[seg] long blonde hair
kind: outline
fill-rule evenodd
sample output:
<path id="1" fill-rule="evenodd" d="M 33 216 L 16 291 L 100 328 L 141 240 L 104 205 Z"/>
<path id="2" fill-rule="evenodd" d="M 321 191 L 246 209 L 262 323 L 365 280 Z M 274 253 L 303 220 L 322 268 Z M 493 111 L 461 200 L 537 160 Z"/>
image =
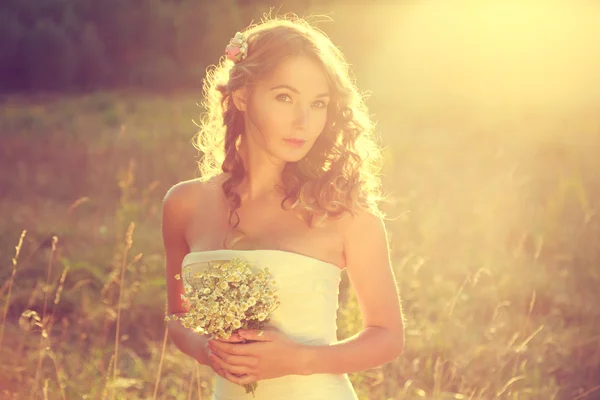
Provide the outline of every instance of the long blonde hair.
<path id="1" fill-rule="evenodd" d="M 235 229 L 240 222 L 236 212 L 242 203 L 240 197 L 233 189 L 243 181 L 245 170 L 238 148 L 239 140 L 244 131 L 244 116 L 233 104 L 232 93 L 240 88 L 249 87 L 274 70 L 285 57 L 300 54 L 312 57 L 322 65 L 330 84 L 331 94 L 325 128 L 305 157 L 299 161 L 286 163 L 282 175 L 283 189 L 285 196 L 281 206 L 297 209 L 309 226 L 317 225 L 327 218 L 339 217 L 345 212 L 353 213 L 358 206 L 382 216 L 378 204 L 381 199 L 381 183 L 379 175 L 382 157 L 381 150 L 374 137 L 374 125 L 370 118 L 363 98 L 358 92 L 348 64 L 343 54 L 324 33 L 296 15 L 265 19 L 242 31 L 247 38 L 248 55 L 243 61 L 235 63 L 224 56 L 220 59 L 218 64 L 208 68 L 203 87 L 204 97 L 201 104 L 205 110 L 199 125 L 199 131 L 194 144 L 203 154 L 199 166 L 202 180 L 208 180 L 223 172 L 230 174 L 221 186 L 229 204 L 229 221 Z M 237 221 L 232 223 L 232 216 L 237 216 Z"/>

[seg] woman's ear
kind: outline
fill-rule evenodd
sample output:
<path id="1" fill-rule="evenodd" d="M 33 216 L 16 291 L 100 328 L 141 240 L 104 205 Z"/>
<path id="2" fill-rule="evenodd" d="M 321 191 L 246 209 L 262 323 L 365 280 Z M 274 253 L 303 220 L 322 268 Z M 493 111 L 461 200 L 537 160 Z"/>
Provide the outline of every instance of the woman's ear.
<path id="1" fill-rule="evenodd" d="M 247 96 L 247 92 L 245 88 L 241 88 L 234 91 L 233 90 L 232 96 L 235 107 L 240 111 L 245 112 L 246 110 Z"/>

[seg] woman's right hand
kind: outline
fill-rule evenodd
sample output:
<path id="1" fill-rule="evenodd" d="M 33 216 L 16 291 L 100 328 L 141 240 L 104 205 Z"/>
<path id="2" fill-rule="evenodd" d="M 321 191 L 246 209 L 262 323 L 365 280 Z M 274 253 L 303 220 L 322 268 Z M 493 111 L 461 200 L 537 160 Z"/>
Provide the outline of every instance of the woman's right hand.
<path id="1" fill-rule="evenodd" d="M 210 367 L 215 373 L 224 378 L 227 379 L 225 376 L 225 372 L 221 369 L 218 363 L 212 360 L 210 356 L 211 354 L 215 357 L 219 358 L 219 356 L 211 351 L 208 346 L 208 337 L 202 347 L 203 358 L 202 362 Z M 234 343 L 238 343 L 246 341 L 235 333 L 226 339 L 217 339 L 224 342 Z"/>

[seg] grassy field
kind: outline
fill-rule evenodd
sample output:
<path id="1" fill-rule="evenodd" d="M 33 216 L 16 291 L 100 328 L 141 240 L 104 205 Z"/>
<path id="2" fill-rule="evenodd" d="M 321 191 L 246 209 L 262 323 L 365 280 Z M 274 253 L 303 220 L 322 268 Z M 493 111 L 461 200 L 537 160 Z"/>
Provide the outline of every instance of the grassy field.
<path id="1" fill-rule="evenodd" d="M 385 182 L 390 201 L 385 204 L 393 259 L 407 322 L 405 352 L 399 359 L 383 367 L 350 376 L 361 399 L 600 399 L 600 311 L 597 306 L 600 281 L 599 151 L 600 119 L 591 111 L 559 115 L 551 109 L 500 116 L 466 110 L 411 110 L 402 114 L 384 101 L 369 104 L 377 113 L 386 155 Z M 198 94 L 151 95 L 142 93 L 118 92 L 73 96 L 5 97 L 0 106 L 0 307 L 3 316 L 0 337 L 0 399 L 209 398 L 212 388 L 212 371 L 181 355 L 164 334 L 165 289 L 160 231 L 160 201 L 171 184 L 196 176 L 197 153 L 190 142 L 196 131 L 193 122 L 200 114 Z M 360 329 L 360 315 L 344 275 L 339 314 L 339 338 L 347 337 Z"/>

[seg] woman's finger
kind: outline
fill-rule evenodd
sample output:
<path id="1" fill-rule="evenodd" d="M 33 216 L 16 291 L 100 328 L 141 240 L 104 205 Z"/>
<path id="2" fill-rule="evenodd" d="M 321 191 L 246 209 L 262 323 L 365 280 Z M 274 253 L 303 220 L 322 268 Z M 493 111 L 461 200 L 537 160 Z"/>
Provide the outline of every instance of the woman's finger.
<path id="1" fill-rule="evenodd" d="M 247 329 L 249 330 L 243 330 L 238 333 L 240 337 L 247 340 L 258 341 L 274 341 L 277 335 L 277 331 L 273 330 L 263 329 L 265 330 L 253 330 Z"/>
<path id="2" fill-rule="evenodd" d="M 222 368 L 218 362 L 219 357 L 209 350 L 207 354 L 208 360 L 208 365 L 214 372 L 223 377 L 225 377 L 224 372 Z"/>
<path id="3" fill-rule="evenodd" d="M 256 376 L 250 374 L 241 376 L 236 376 L 231 373 L 227 371 L 225 371 L 225 377 L 230 381 L 239 385 L 243 385 L 252 383 L 257 381 L 258 380 Z"/>
<path id="4" fill-rule="evenodd" d="M 228 363 L 219 357 L 212 354 L 208 355 L 214 363 L 221 369 L 225 371 L 228 371 L 234 374 L 240 375 L 247 374 L 251 373 L 252 371 L 249 367 L 242 365 L 233 365 Z"/>
<path id="5" fill-rule="evenodd" d="M 230 354 L 215 348 L 211 349 L 210 348 L 210 352 L 215 355 L 228 364 L 232 365 L 252 367 L 256 366 L 258 361 L 255 357 L 249 356 L 241 356 Z"/>

